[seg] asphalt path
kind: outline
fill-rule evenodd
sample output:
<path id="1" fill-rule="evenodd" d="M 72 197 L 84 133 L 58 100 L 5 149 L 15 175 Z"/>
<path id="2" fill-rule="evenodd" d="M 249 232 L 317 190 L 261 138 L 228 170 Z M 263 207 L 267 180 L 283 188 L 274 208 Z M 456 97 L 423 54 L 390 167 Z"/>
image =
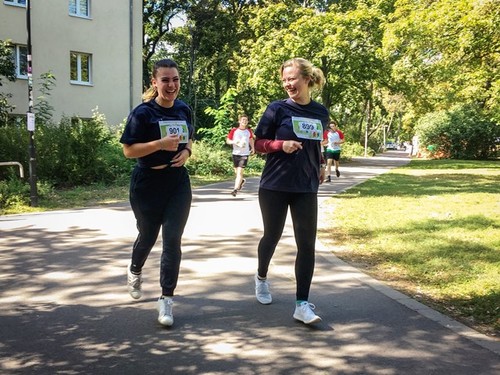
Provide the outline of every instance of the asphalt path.
<path id="1" fill-rule="evenodd" d="M 258 178 L 249 178 L 239 196 L 231 197 L 232 181 L 207 186 L 194 190 L 194 199 L 183 241 L 183 257 L 174 308 L 174 326 L 166 329 L 157 323 L 156 303 L 159 293 L 158 273 L 161 239 L 157 242 L 143 270 L 143 298 L 136 302 L 127 295 L 125 273 L 136 231 L 133 215 L 127 202 L 99 207 L 0 217 L 0 374 L 418 374 L 500 374 L 500 342 L 485 336 L 395 291 L 336 258 L 331 251 L 318 241 L 316 266 L 310 298 L 323 322 L 307 326 L 293 319 L 295 284 L 293 271 L 295 248 L 290 220 L 277 249 L 269 273 L 273 303 L 264 307 L 255 300 L 253 276 L 256 270 L 256 247 L 262 233 L 262 223 L 257 200 Z M 329 211 L 328 198 L 372 177 L 408 162 L 407 155 L 401 152 L 391 152 L 372 158 L 358 158 L 341 167 L 342 175 L 319 189 L 320 216 Z"/>

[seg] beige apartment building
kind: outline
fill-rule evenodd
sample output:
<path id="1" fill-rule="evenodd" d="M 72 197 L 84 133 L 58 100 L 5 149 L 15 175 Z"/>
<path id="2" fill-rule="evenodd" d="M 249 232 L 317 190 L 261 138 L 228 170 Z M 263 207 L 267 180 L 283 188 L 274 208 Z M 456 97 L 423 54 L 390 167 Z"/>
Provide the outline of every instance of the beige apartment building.
<path id="1" fill-rule="evenodd" d="M 106 117 L 108 124 L 116 125 L 122 122 L 133 107 L 140 103 L 142 90 L 142 0 L 30 0 L 32 58 L 33 96 L 35 102 L 40 93 L 40 75 L 50 72 L 56 77 L 55 85 L 48 96 L 49 103 L 54 109 L 54 120 L 58 121 L 63 116 L 90 118 L 95 109 Z M 11 93 L 10 103 L 15 106 L 14 114 L 25 115 L 28 110 L 27 41 L 28 41 L 26 0 L 0 0 L 0 40 L 9 40 L 14 48 L 17 81 L 13 82 L 3 79 L 0 92 Z"/>

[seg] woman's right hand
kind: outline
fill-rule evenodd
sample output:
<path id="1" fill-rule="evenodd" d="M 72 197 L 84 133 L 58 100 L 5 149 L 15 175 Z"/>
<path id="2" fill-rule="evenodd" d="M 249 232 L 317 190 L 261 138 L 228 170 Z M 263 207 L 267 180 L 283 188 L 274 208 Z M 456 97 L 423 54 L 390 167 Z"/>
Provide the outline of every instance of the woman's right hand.
<path id="1" fill-rule="evenodd" d="M 283 144 L 282 148 L 284 152 L 290 154 L 298 150 L 302 149 L 302 143 L 297 141 L 291 140 L 286 140 L 288 141 L 284 141 Z"/>
<path id="2" fill-rule="evenodd" d="M 160 148 L 160 150 L 169 151 L 177 151 L 180 139 L 181 138 L 177 135 L 168 135 L 158 140 Z"/>

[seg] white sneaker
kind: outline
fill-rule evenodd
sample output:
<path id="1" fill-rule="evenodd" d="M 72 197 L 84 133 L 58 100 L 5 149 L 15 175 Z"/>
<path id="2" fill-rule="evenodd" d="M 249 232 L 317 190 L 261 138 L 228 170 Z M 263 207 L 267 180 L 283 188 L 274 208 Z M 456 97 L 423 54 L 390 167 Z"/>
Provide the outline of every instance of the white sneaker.
<path id="1" fill-rule="evenodd" d="M 169 297 L 160 297 L 158 300 L 158 304 L 157 308 L 159 313 L 158 317 L 158 321 L 161 325 L 166 326 L 172 326 L 174 321 L 173 316 L 172 307 L 173 309 L 173 299 Z"/>
<path id="2" fill-rule="evenodd" d="M 272 297 L 269 290 L 269 283 L 265 280 L 260 280 L 256 273 L 255 278 L 255 292 L 257 300 L 262 304 L 266 305 L 272 303 Z"/>
<path id="3" fill-rule="evenodd" d="M 293 318 L 302 322 L 306 324 L 316 323 L 321 321 L 321 318 L 314 313 L 315 305 L 305 301 L 296 306 L 295 311 L 293 315 Z"/>
<path id="4" fill-rule="evenodd" d="M 140 274 L 133 274 L 130 270 L 130 265 L 128 265 L 127 268 L 127 285 L 130 296 L 135 299 L 139 299 L 142 295 L 141 286 L 142 288 L 142 275 Z"/>

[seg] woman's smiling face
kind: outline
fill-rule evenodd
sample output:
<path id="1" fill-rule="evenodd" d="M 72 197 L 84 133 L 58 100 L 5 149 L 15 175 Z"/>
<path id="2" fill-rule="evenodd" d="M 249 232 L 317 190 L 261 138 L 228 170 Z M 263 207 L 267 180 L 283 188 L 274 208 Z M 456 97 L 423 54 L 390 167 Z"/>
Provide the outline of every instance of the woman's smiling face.
<path id="1" fill-rule="evenodd" d="M 176 68 L 170 68 L 162 67 L 158 69 L 156 76 L 152 80 L 153 85 L 156 87 L 158 95 L 157 98 L 158 104 L 168 107 L 172 106 L 174 102 L 178 95 L 180 88 L 180 79 L 178 71 Z"/>
<path id="2" fill-rule="evenodd" d="M 282 83 L 285 90 L 291 99 L 295 102 L 299 104 L 308 104 L 310 101 L 309 86 L 310 78 L 303 77 L 298 67 L 292 65 L 284 68 L 282 72 Z"/>

